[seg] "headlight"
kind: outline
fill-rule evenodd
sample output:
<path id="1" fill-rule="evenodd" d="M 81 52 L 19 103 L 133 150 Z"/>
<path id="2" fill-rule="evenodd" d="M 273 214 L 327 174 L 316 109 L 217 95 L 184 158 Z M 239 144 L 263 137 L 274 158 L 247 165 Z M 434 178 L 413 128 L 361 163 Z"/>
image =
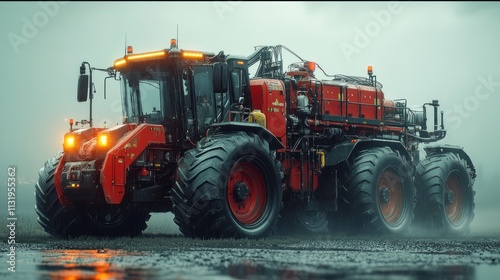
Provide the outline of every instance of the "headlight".
<path id="1" fill-rule="evenodd" d="M 71 133 L 66 133 L 64 137 L 64 141 L 63 148 L 64 152 L 68 152 L 74 149 L 76 144 L 76 142 L 75 135 Z"/>
<path id="2" fill-rule="evenodd" d="M 97 140 L 97 146 L 100 148 L 105 148 L 107 147 L 109 142 L 108 135 L 106 134 L 99 134 Z"/>

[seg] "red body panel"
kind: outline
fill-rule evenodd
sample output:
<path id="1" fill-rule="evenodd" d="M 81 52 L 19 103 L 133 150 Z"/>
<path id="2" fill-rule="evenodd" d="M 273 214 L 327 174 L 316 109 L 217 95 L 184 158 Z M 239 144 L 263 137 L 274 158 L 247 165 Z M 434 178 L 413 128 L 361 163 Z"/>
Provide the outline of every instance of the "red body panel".
<path id="1" fill-rule="evenodd" d="M 99 158 L 104 159 L 100 174 L 100 181 L 107 202 L 111 204 L 119 204 L 123 198 L 126 181 L 126 170 L 144 150 L 151 143 L 165 143 L 165 135 L 163 126 L 157 125 L 142 124 L 138 126 L 137 124 L 123 124 L 108 129 L 96 128 L 89 128 L 75 131 L 70 133 L 76 136 L 77 142 L 80 148 L 69 151 L 62 157 L 56 169 L 54 176 L 54 185 L 60 201 L 61 205 L 68 205 L 72 203 L 63 195 L 61 183 L 61 174 L 67 162 L 73 162 Z M 108 140 L 107 147 L 111 147 L 108 151 L 106 147 L 99 147 L 97 135 L 106 135 Z"/>
<path id="2" fill-rule="evenodd" d="M 286 120 L 285 116 L 286 114 L 284 85 L 282 81 L 270 79 L 257 79 L 250 81 L 253 109 L 262 110 L 260 111 L 266 115 L 266 128 L 286 146 Z"/>
<path id="3" fill-rule="evenodd" d="M 107 153 L 100 174 L 100 180 L 106 201 L 110 204 L 120 204 L 125 194 L 126 174 L 126 170 L 146 148 L 149 144 L 154 143 L 164 144 L 166 140 L 163 126 L 159 125 L 142 124 L 119 140 Z"/>
<path id="4" fill-rule="evenodd" d="M 295 192 L 303 190 L 309 190 L 311 183 L 311 177 L 312 179 L 312 187 L 314 191 L 318 188 L 318 172 L 313 170 L 309 169 L 307 162 L 303 162 L 302 166 L 300 166 L 300 161 L 296 159 L 290 159 L 292 160 L 285 161 L 284 164 L 286 172 L 289 176 L 289 182 L 288 186 Z M 301 178 L 301 173 L 302 175 L 302 181 Z"/>
<path id="5" fill-rule="evenodd" d="M 323 83 L 319 89 L 318 100 L 321 115 L 342 116 L 352 118 L 361 118 L 373 120 L 383 120 L 382 116 L 382 105 L 381 103 L 384 98 L 384 93 L 379 89 L 376 90 L 372 87 L 351 84 L 345 85 L 334 83 Z M 315 85 L 314 81 L 308 81 L 305 88 L 309 88 L 312 92 L 315 92 Z M 314 100 L 310 100 L 311 105 Z M 300 85 L 305 83 L 299 83 Z"/>
<path id="6" fill-rule="evenodd" d="M 364 136 L 376 133 L 400 133 L 406 131 L 402 124 L 398 126 L 386 125 L 384 114 L 394 112 L 396 108 L 394 102 L 385 99 L 384 93 L 381 89 L 376 87 L 338 81 L 319 81 L 314 79 L 302 72 L 298 71 L 289 73 L 290 76 L 298 79 L 298 92 L 291 89 L 290 96 L 290 108 L 291 114 L 296 114 L 300 108 L 297 96 L 301 94 L 306 94 L 311 109 L 314 105 L 314 97 L 317 93 L 317 111 L 313 111 L 317 116 L 315 119 L 309 118 L 307 122 L 311 129 L 321 132 L 323 127 L 329 127 L 342 126 L 348 134 L 351 129 L 356 128 L 355 134 L 359 136 Z"/>
<path id="7" fill-rule="evenodd" d="M 99 135 L 106 135 L 107 137 L 107 146 L 113 148 L 114 145 L 127 133 L 137 128 L 139 126 L 136 124 L 121 124 L 123 125 L 118 125 L 100 132 Z M 98 150 L 100 149 L 97 145 L 97 152 L 102 152 Z M 104 152 L 108 151 L 106 149 Z"/>

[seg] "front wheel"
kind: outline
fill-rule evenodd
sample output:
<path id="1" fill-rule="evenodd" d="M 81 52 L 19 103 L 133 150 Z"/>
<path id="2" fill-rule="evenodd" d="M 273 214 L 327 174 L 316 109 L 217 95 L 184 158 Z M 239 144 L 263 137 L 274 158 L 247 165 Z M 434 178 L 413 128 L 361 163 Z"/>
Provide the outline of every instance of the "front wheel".
<path id="1" fill-rule="evenodd" d="M 282 175 L 274 155 L 268 148 L 268 143 L 260 139 L 256 134 L 239 133 L 214 135 L 204 139 L 193 149 L 187 152 L 178 164 L 177 179 L 172 194 L 174 220 L 183 234 L 190 237 L 211 238 L 257 238 L 269 236 L 274 233 L 278 221 L 282 203 Z"/>
<path id="2" fill-rule="evenodd" d="M 39 171 L 39 177 L 37 182 L 35 185 L 35 211 L 37 215 L 37 220 L 44 230 L 52 236 L 65 238 L 69 237 L 73 237 L 81 235 L 81 220 L 77 209 L 72 206 L 63 206 L 59 200 L 54 183 L 54 174 L 63 154 L 59 153 L 58 155 L 46 161 L 44 165 Z"/>
<path id="3" fill-rule="evenodd" d="M 53 236 L 65 238 L 76 237 L 84 235 L 97 236 L 139 236 L 147 226 L 146 222 L 149 220 L 150 215 L 146 212 L 138 211 L 133 205 L 118 206 L 92 207 L 84 205 L 63 205 L 60 203 L 54 182 L 54 174 L 63 154 L 61 153 L 46 162 L 39 172 L 39 178 L 35 186 L 35 210 L 38 216 L 37 221 L 42 226 L 45 231 Z"/>

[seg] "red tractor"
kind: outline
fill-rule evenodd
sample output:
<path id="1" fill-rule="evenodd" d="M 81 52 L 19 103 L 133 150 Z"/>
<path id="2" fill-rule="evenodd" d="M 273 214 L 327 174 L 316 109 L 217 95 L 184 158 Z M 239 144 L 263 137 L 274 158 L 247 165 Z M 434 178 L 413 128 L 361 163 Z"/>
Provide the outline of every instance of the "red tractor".
<path id="1" fill-rule="evenodd" d="M 467 234 L 474 214 L 474 190 L 475 168 L 470 158 L 461 147 L 446 145 L 424 147 L 426 158 L 420 161 L 418 144 L 434 142 L 444 138 L 443 113 L 439 117 L 437 100 L 424 104 L 421 110 L 410 110 L 405 99 L 387 100 L 370 66 L 367 78 L 339 75 L 323 81 L 315 78 L 316 63 L 302 60 L 283 72 L 282 46 L 261 46 L 249 57 L 181 50 L 172 39 L 170 49 L 134 54 L 129 46 L 126 56 L 115 61 L 114 66 L 106 69 L 93 68 L 86 62 L 81 64 L 78 85 L 78 102 L 90 100 L 90 119 L 70 124 L 70 131 L 64 135 L 63 151 L 41 167 L 35 188 L 37 220 L 47 232 L 55 236 L 68 237 L 82 235 L 135 236 L 142 233 L 152 212 L 174 212 L 174 221 L 185 236 L 203 238 L 259 238 L 269 236 L 281 228 L 309 233 L 324 232 L 340 227 L 378 233 L 405 234 L 416 221 L 425 224 L 428 229 L 445 234 Z M 92 121 L 92 74 L 100 69 L 120 83 L 124 123 L 107 129 L 94 127 Z M 427 129 L 427 115 L 433 115 L 433 131 Z M 258 67 L 254 77 L 250 77 L 249 68 L 258 62 Z"/>

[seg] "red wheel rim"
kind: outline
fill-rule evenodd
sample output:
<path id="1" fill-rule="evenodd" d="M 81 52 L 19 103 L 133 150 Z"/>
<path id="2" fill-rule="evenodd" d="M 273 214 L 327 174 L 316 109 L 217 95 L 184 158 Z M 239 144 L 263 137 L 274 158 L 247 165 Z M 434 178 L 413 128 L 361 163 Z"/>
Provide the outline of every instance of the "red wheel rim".
<path id="1" fill-rule="evenodd" d="M 266 206 L 267 197 L 265 180 L 259 167 L 250 162 L 238 162 L 232 169 L 228 183 L 227 194 L 230 209 L 237 221 L 243 224 L 248 225 L 255 223 L 261 216 Z"/>
<path id="2" fill-rule="evenodd" d="M 463 194 L 460 182 L 460 179 L 456 172 L 452 172 L 448 177 L 445 184 L 445 208 L 446 214 L 449 220 L 452 224 L 457 225 L 460 221 L 462 217 L 463 211 L 462 207 L 463 203 Z"/>
<path id="3" fill-rule="evenodd" d="M 399 176 L 393 171 L 387 168 L 381 175 L 378 186 L 378 190 L 377 194 L 379 207 L 382 215 L 388 224 L 394 225 L 400 218 L 402 214 L 403 208 L 403 188 L 401 180 Z"/>

